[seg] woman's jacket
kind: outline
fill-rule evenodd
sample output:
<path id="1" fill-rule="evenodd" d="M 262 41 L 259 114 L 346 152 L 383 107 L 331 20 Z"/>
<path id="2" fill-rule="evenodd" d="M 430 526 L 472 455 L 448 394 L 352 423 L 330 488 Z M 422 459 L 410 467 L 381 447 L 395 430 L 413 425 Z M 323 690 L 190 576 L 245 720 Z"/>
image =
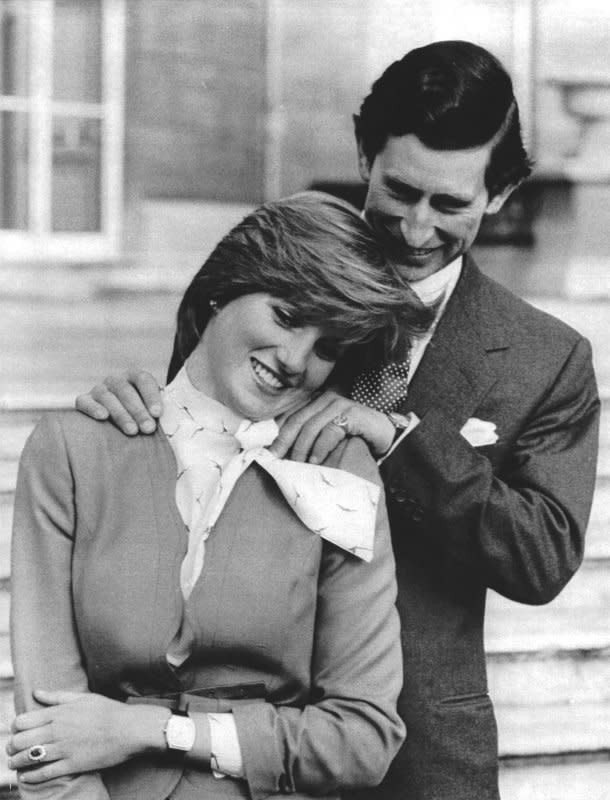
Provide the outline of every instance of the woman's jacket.
<path id="1" fill-rule="evenodd" d="M 405 733 L 395 708 L 402 676 L 394 567 L 383 495 L 379 503 L 373 561 L 366 563 L 320 538 L 303 525 L 280 494 L 272 479 L 254 464 L 241 476 L 208 540 L 202 576 L 185 606 L 179 586 L 179 572 L 188 537 L 175 504 L 176 459 L 163 432 L 128 439 L 110 425 L 101 425 L 73 411 L 44 417 L 28 440 L 20 465 L 14 517 L 12 630 L 18 712 L 37 706 L 31 695 L 35 688 L 91 691 L 122 700 L 160 702 L 176 710 L 233 711 L 245 769 L 245 780 L 221 779 L 178 756 L 140 757 L 115 768 L 56 781 L 40 790 L 24 787 L 24 797 L 132 800 L 194 799 L 230 796 L 264 798 L 277 793 L 292 793 L 292 797 L 333 796 L 350 787 L 376 785 L 382 778 Z M 349 439 L 332 454 L 326 465 L 342 468 L 379 484 L 377 468 L 362 440 Z M 191 626 L 194 644 L 191 656 L 177 671 L 165 659 L 170 644 L 183 623 Z"/>

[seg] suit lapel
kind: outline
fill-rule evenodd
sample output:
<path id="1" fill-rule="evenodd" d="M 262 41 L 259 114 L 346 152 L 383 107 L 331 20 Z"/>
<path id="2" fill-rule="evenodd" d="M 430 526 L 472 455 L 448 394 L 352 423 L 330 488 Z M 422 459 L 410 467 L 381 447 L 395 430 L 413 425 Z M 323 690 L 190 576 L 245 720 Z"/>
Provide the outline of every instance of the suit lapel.
<path id="1" fill-rule="evenodd" d="M 461 427 L 472 414 L 497 379 L 489 363 L 488 352 L 508 348 L 508 339 L 501 327 L 495 324 L 493 309 L 489 307 L 489 298 L 481 299 L 484 292 L 482 275 L 470 257 L 466 256 L 461 276 L 430 342 L 409 388 L 409 395 L 405 403 L 405 410 L 412 410 L 421 418 L 431 406 L 440 407 Z"/>

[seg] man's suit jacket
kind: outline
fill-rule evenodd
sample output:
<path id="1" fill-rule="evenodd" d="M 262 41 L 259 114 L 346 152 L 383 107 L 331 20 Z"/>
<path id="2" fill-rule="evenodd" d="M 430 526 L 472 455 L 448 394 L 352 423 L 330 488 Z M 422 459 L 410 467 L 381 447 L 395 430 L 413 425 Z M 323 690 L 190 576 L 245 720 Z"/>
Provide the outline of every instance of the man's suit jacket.
<path id="1" fill-rule="evenodd" d="M 301 523 L 266 472 L 253 465 L 241 476 L 208 541 L 202 577 L 184 607 L 178 575 L 186 549 L 187 535 L 175 503 L 176 461 L 163 432 L 130 440 L 114 429 L 71 412 L 47 416 L 36 428 L 24 449 L 19 474 L 14 519 L 12 628 L 17 711 L 35 707 L 31 692 L 36 688 L 95 691 L 120 700 L 174 694 L 194 711 L 233 710 L 248 781 L 216 780 L 208 770 L 179 759 L 141 757 L 116 768 L 53 782 L 45 798 L 162 800 L 168 797 L 184 800 L 230 796 L 260 798 L 284 791 L 300 798 L 322 794 L 335 797 L 339 788 L 379 783 L 405 732 L 395 707 L 402 679 L 394 563 L 383 496 L 379 506 L 374 557 L 369 565 L 324 541 Z M 361 440 L 350 440 L 333 453 L 328 463 L 379 483 L 377 468 Z M 190 626 L 194 645 L 189 659 L 177 671 L 169 667 L 165 655 L 179 628 Z M 34 788 L 23 787 L 24 797 L 40 796 Z"/>
<path id="2" fill-rule="evenodd" d="M 589 343 L 568 326 L 528 305 L 484 275 L 466 257 L 462 275 L 414 377 L 403 411 L 414 410 L 422 421 L 386 461 L 382 468 L 397 566 L 405 677 L 399 708 L 407 726 L 407 739 L 381 788 L 365 797 L 386 800 L 497 800 L 497 727 L 487 689 L 483 642 L 483 624 L 487 586 L 518 602 L 537 604 L 549 602 L 567 582 L 581 562 L 595 476 L 599 406 Z M 499 439 L 495 445 L 473 448 L 458 432 L 471 417 L 496 423 Z"/>

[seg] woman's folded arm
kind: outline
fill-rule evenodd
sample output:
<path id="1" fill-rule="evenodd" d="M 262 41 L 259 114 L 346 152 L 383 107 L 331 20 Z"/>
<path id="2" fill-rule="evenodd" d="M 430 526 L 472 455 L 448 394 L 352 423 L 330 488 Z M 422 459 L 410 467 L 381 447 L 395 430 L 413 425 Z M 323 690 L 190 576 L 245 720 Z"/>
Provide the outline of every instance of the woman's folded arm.
<path id="1" fill-rule="evenodd" d="M 73 484 L 61 428 L 57 417 L 50 415 L 39 423 L 25 446 L 20 465 L 16 492 L 12 544 L 12 581 L 11 618 L 12 654 L 15 671 L 15 705 L 18 713 L 42 707 L 32 696 L 35 689 L 88 692 L 88 683 L 82 660 L 73 612 L 70 576 L 74 533 L 74 515 Z M 20 784 L 22 798 L 41 797 L 62 800 L 108 800 L 108 794 L 98 773 L 69 776 L 34 786 Z"/>
<path id="2" fill-rule="evenodd" d="M 235 707 L 234 713 L 247 781 L 254 800 L 275 792 L 301 791 L 317 794 L 375 785 L 381 781 L 404 738 L 404 726 L 395 709 L 402 682 L 402 663 L 398 617 L 395 607 L 396 587 L 395 570 L 383 493 L 378 506 L 374 558 L 368 564 L 325 542 L 318 591 L 315 641 L 312 665 L 312 690 L 310 703 L 303 708 L 257 704 Z M 363 444 L 352 440 L 338 465 L 377 482 L 375 465 Z"/>

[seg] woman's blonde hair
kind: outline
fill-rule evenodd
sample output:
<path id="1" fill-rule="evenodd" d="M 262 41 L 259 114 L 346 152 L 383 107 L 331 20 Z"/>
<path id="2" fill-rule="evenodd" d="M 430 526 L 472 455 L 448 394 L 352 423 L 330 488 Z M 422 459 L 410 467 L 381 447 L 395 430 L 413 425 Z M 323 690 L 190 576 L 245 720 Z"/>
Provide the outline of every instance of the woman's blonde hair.
<path id="1" fill-rule="evenodd" d="M 406 335 L 426 328 L 430 321 L 430 312 L 420 302 L 406 283 L 400 279 L 386 259 L 382 247 L 354 208 L 343 201 L 320 192 L 303 192 L 287 198 L 264 204 L 246 217 L 221 240 L 187 288 L 178 310 L 176 339 L 168 379 L 173 377 L 198 343 L 211 315 L 211 303 L 221 306 L 243 295 L 261 292 L 281 299 L 288 304 L 298 324 L 319 326 L 328 331 L 348 350 L 338 369 L 344 376 L 357 368 L 359 346 L 375 342 L 375 350 L 390 357 Z"/>

